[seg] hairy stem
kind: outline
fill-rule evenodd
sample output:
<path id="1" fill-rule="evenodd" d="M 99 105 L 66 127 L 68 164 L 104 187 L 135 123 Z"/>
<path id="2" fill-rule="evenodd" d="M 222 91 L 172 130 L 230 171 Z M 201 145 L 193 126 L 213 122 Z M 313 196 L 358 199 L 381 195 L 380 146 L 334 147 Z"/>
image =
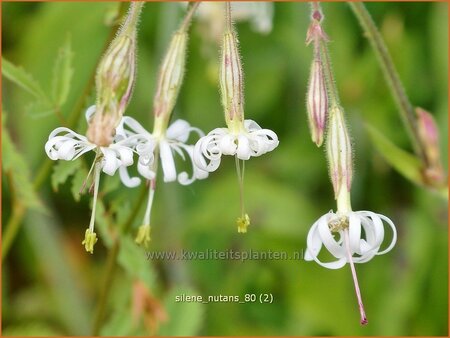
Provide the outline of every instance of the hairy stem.
<path id="1" fill-rule="evenodd" d="M 369 39 L 370 43 L 376 54 L 382 70 L 391 90 L 391 93 L 398 107 L 399 112 L 412 143 L 415 152 L 421 159 L 424 165 L 428 165 L 424 149 L 419 137 L 415 111 L 406 93 L 384 41 L 368 11 L 362 2 L 349 2 L 349 5 L 358 19 L 365 32 L 366 37 Z"/>
<path id="2" fill-rule="evenodd" d="M 199 0 L 198 2 L 190 3 L 189 3 L 187 11 L 185 18 L 184 18 L 180 28 L 180 31 L 187 31 L 192 20 L 192 18 L 194 14 L 201 2 Z"/>

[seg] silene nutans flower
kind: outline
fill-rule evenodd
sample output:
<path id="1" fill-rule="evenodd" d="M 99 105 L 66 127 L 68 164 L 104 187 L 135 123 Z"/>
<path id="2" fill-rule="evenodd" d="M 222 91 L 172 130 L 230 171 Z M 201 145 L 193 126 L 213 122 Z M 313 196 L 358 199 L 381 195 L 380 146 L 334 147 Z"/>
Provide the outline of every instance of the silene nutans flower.
<path id="1" fill-rule="evenodd" d="M 304 257 L 306 261 L 314 261 L 324 267 L 331 269 L 338 269 L 349 263 L 352 274 L 360 315 L 360 322 L 363 326 L 368 323 L 364 307 L 354 264 L 367 262 L 376 256 L 389 252 L 395 245 L 397 238 L 397 233 L 394 223 L 386 216 L 369 211 L 352 211 L 350 193 L 353 175 L 353 160 L 352 145 L 344 116 L 344 112 L 339 103 L 339 96 L 335 85 L 325 44 L 322 44 L 322 59 L 324 72 L 328 72 L 325 76 L 327 89 L 330 94 L 326 139 L 326 154 L 328 161 L 330 178 L 332 183 L 337 206 L 336 212 L 331 211 L 319 218 L 310 228 L 307 238 L 307 248 Z M 319 36 L 326 36 L 319 23 L 323 18 L 319 3 L 315 2 L 312 6 L 312 23 L 308 36 L 312 38 L 316 32 L 320 32 Z M 390 242 L 385 249 L 381 249 L 385 236 L 384 223 L 392 230 L 392 236 Z M 325 262 L 319 257 L 323 247 L 337 260 Z"/>
<path id="2" fill-rule="evenodd" d="M 193 161 L 193 155 L 194 145 L 188 143 L 192 132 L 202 137 L 204 133 L 199 129 L 191 126 L 187 121 L 179 119 L 169 125 L 172 114 L 183 80 L 185 70 L 188 29 L 193 14 L 200 3 L 195 3 L 189 8 L 185 18 L 180 27 L 173 35 L 170 44 L 160 67 L 157 83 L 157 87 L 153 103 L 154 125 L 152 133 L 148 132 L 139 122 L 130 117 L 124 117 L 117 129 L 117 137 L 124 140 L 130 140 L 134 141 L 133 148 L 139 157 L 137 168 L 140 175 L 149 182 L 149 194 L 147 206 L 143 222 L 140 226 L 135 242 L 146 247 L 150 244 L 150 222 L 152 205 L 155 192 L 158 161 L 161 162 L 164 182 L 178 181 L 181 185 L 189 185 L 197 179 L 203 179 L 208 177 L 208 172 L 196 167 Z M 184 171 L 177 174 L 175 163 L 174 154 L 178 154 L 183 160 L 189 159 L 192 165 L 192 175 Z M 141 183 L 141 179 L 137 177 L 130 178 L 126 167 L 121 167 L 120 172 L 122 182 L 129 187 L 135 187 Z"/>
<path id="3" fill-rule="evenodd" d="M 75 160 L 86 152 L 93 150 L 96 154 L 95 158 L 86 180 L 93 174 L 93 205 L 90 223 L 85 235 L 85 239 L 82 243 L 88 252 L 93 253 L 93 247 L 97 241 L 97 237 L 94 231 L 95 213 L 101 171 L 109 175 L 114 175 L 119 168 L 133 165 L 133 139 L 122 139 L 117 137 L 116 129 L 120 123 L 127 104 L 130 100 L 135 77 L 136 60 L 135 59 L 137 22 L 144 2 L 132 2 L 127 17 L 101 60 L 97 69 L 96 80 L 97 101 L 95 105 L 88 108 L 86 112 L 86 118 L 88 125 L 86 137 L 64 127 L 57 128 L 50 133 L 49 138 L 45 145 L 45 151 L 51 160 L 64 160 L 68 161 Z"/>
<path id="4" fill-rule="evenodd" d="M 259 156 L 271 151 L 277 147 L 279 143 L 277 135 L 269 129 L 262 129 L 254 120 L 244 120 L 243 74 L 237 38 L 231 22 L 231 4 L 226 3 L 226 16 L 227 26 L 224 32 L 223 38 L 220 74 L 220 84 L 222 104 L 224 108 L 227 128 L 216 128 L 203 137 L 196 143 L 194 151 L 194 160 L 196 165 L 204 171 L 213 172 L 219 167 L 222 155 L 230 155 L 235 156 L 238 178 L 241 194 L 241 216 L 237 219 L 238 232 L 245 233 L 250 222 L 250 218 L 245 212 L 243 202 L 244 161 L 253 156 Z"/>
<path id="5" fill-rule="evenodd" d="M 386 216 L 369 211 L 352 211 L 350 199 L 350 191 L 353 172 L 351 144 L 345 123 L 342 109 L 334 106 L 330 111 L 330 116 L 327 139 L 327 155 L 329 162 L 329 169 L 337 203 L 337 212 L 332 211 L 320 217 L 312 226 L 307 237 L 307 249 L 305 255 L 305 260 L 309 261 L 313 260 L 322 266 L 331 269 L 338 269 L 349 263 L 351 269 L 361 317 L 361 324 L 367 324 L 367 319 L 364 308 L 354 263 L 363 263 L 367 262 L 377 255 L 381 255 L 390 251 L 395 245 L 397 236 L 395 227 L 392 221 Z M 380 249 L 385 237 L 384 223 L 388 225 L 392 232 L 392 238 L 390 244 L 384 249 Z M 318 257 L 323 247 L 337 260 L 329 262 L 324 262 Z"/>

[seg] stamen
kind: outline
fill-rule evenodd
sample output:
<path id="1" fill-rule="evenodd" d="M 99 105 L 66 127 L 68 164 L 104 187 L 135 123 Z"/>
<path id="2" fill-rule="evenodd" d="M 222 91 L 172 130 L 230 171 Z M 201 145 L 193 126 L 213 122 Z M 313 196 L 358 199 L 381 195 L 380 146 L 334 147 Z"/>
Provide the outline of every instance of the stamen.
<path id="1" fill-rule="evenodd" d="M 250 224 L 250 219 L 247 213 L 245 213 L 244 196 L 244 181 L 245 165 L 245 161 L 238 159 L 236 154 L 235 159 L 238 181 L 240 192 L 240 197 L 241 217 L 237 218 L 238 233 L 247 233 L 247 228 Z M 242 168 L 241 166 L 242 163 Z"/>
<path id="2" fill-rule="evenodd" d="M 149 181 L 149 197 L 146 210 L 144 217 L 144 221 L 143 223 L 144 225 L 148 225 L 150 224 L 150 220 L 152 205 L 154 197 L 155 190 L 156 184 L 156 178 L 155 178 Z"/>
<path id="3" fill-rule="evenodd" d="M 96 204 L 97 202 L 98 192 L 100 177 L 101 163 L 96 161 L 95 165 L 94 180 L 94 189 L 93 206 L 92 211 L 89 228 L 93 233 L 94 230 L 95 216 Z"/>
<path id="4" fill-rule="evenodd" d="M 79 194 L 82 194 L 87 184 L 87 182 L 89 179 L 97 161 L 97 154 L 96 156 L 87 175 L 86 178 L 83 183 L 81 188 L 79 192 Z M 90 192 L 92 189 L 92 185 L 89 189 Z"/>
<path id="5" fill-rule="evenodd" d="M 354 265 L 350 248 L 349 240 L 349 236 L 348 229 L 344 229 L 344 239 L 346 247 L 346 251 L 348 256 L 348 259 L 352 273 L 356 295 L 357 297 L 360 314 L 361 318 L 360 323 L 361 325 L 365 325 L 369 323 L 366 316 L 362 299 L 359 286 L 355 268 Z"/>
<path id="6" fill-rule="evenodd" d="M 150 234 L 151 229 L 150 224 L 151 211 L 154 197 L 156 182 L 156 178 L 149 181 L 149 196 L 147 206 L 144 217 L 143 221 L 143 225 L 140 226 L 135 241 L 137 244 L 142 245 L 146 248 L 148 248 L 151 239 Z"/>
<path id="7" fill-rule="evenodd" d="M 98 239 L 94 230 L 95 216 L 98 193 L 99 184 L 101 168 L 101 163 L 97 161 L 94 161 L 95 165 L 94 178 L 94 192 L 92 212 L 89 227 L 86 231 L 85 235 L 85 239 L 82 241 L 82 245 L 84 245 L 87 252 L 93 253 L 93 248 Z"/>

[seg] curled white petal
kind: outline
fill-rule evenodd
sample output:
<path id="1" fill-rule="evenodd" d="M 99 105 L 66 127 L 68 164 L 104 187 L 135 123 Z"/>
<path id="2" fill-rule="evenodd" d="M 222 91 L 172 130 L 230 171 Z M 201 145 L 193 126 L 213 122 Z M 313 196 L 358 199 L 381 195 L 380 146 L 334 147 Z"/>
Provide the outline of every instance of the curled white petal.
<path id="1" fill-rule="evenodd" d="M 45 150 L 50 159 L 55 160 L 66 160 L 68 161 L 76 159 L 85 153 L 97 147 L 95 145 L 90 143 L 85 136 L 83 136 L 67 128 L 61 127 L 57 128 L 50 133 L 49 138 L 45 145 Z"/>
<path id="2" fill-rule="evenodd" d="M 309 261 L 313 260 L 322 266 L 332 269 L 336 269 L 345 265 L 348 261 L 345 244 L 343 238 L 343 229 L 336 233 L 332 233 L 329 227 L 330 220 L 337 217 L 348 217 L 349 247 L 353 263 L 363 263 L 369 261 L 376 255 L 380 255 L 388 252 L 394 247 L 397 237 L 396 228 L 392 221 L 386 216 L 368 211 L 358 211 L 356 212 L 350 212 L 344 215 L 340 214 L 338 216 L 332 212 L 324 215 L 315 222 L 308 233 L 305 260 Z M 383 222 L 387 223 L 393 232 L 392 240 L 385 250 L 380 251 L 380 247 L 384 239 L 384 227 Z M 318 258 L 319 254 L 324 246 L 337 260 L 330 262 L 323 262 Z M 340 236 L 336 240 L 336 236 Z"/>
<path id="3" fill-rule="evenodd" d="M 253 157 L 262 155 L 275 149 L 279 143 L 277 135 L 273 131 L 266 129 L 262 129 L 255 121 L 249 120 L 244 120 L 242 130 L 238 131 L 231 131 L 226 128 L 216 128 L 198 141 L 194 150 L 194 159 L 195 163 L 200 169 L 211 172 L 217 169 L 220 164 L 221 155 L 235 155 L 242 160 L 247 160 Z"/>
<path id="4" fill-rule="evenodd" d="M 139 186 L 141 182 L 141 179 L 138 177 L 130 177 L 127 168 L 122 166 L 123 167 L 119 167 L 119 173 L 121 182 L 127 187 L 132 188 Z"/>
<path id="5" fill-rule="evenodd" d="M 175 162 L 173 156 L 172 151 L 168 143 L 164 141 L 160 141 L 160 155 L 161 163 L 164 175 L 164 182 L 171 182 L 175 181 L 177 177 L 176 172 Z"/>
<path id="6" fill-rule="evenodd" d="M 188 156 L 192 165 L 192 174 L 190 178 L 189 175 L 186 171 L 179 173 L 177 178 L 178 182 L 182 185 L 188 185 L 192 183 L 198 179 L 204 179 L 208 177 L 208 172 L 197 167 L 194 163 L 193 155 L 194 151 L 194 145 L 177 144 L 179 145 L 172 145 L 172 147 L 180 152 L 184 151 Z"/>

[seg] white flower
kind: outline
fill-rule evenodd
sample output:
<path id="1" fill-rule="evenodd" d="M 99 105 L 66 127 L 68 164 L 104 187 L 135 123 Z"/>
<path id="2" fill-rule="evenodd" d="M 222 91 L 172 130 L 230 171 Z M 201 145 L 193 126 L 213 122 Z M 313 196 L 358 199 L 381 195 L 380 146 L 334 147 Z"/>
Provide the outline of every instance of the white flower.
<path id="1" fill-rule="evenodd" d="M 234 20 L 239 21 L 249 21 L 252 29 L 259 33 L 266 34 L 271 32 L 273 24 L 273 20 L 274 6 L 272 2 L 262 2 L 256 1 L 254 2 L 232 2 L 231 4 Z M 195 15 L 202 21 L 206 22 L 209 26 L 209 31 L 212 37 L 219 36 L 222 32 L 225 23 L 225 19 L 223 14 L 224 10 L 224 2 L 202 2 Z M 181 3 L 186 7 L 187 2 Z"/>
<path id="2" fill-rule="evenodd" d="M 45 150 L 49 158 L 53 160 L 63 160 L 70 161 L 78 158 L 85 153 L 92 150 L 97 149 L 101 152 L 102 156 L 101 168 L 103 172 L 109 175 L 114 175 L 118 168 L 133 165 L 133 151 L 131 147 L 133 140 L 125 139 L 111 144 L 107 147 L 102 147 L 90 142 L 86 137 L 75 132 L 70 129 L 63 127 L 59 127 L 52 131 L 49 136 L 48 140 L 45 145 Z M 90 118 L 95 112 L 95 106 L 92 106 L 86 110 L 86 118 L 88 122 Z"/>
<path id="3" fill-rule="evenodd" d="M 237 131 L 232 131 L 228 128 L 217 128 L 213 130 L 207 135 L 201 138 L 195 146 L 194 153 L 194 159 L 195 163 L 200 169 L 211 172 L 216 170 L 219 167 L 222 155 L 236 155 L 238 159 L 247 160 L 251 157 L 259 156 L 271 151 L 277 147 L 279 143 L 277 135 L 272 131 L 268 129 L 263 129 L 255 122 L 251 120 L 245 120 L 243 123 L 244 128 L 242 128 Z"/>
<path id="4" fill-rule="evenodd" d="M 139 156 L 138 165 L 138 172 L 144 177 L 149 180 L 154 179 L 156 175 L 155 160 L 155 153 L 159 153 L 163 172 L 164 182 L 172 182 L 176 180 L 182 185 L 186 185 L 190 184 L 197 179 L 204 179 L 208 176 L 207 172 L 196 167 L 193 163 L 193 155 L 194 145 L 186 144 L 192 131 L 201 136 L 205 134 L 199 129 L 191 126 L 187 121 L 179 119 L 172 123 L 167 129 L 165 133 L 152 134 L 147 131 L 134 119 L 130 117 L 124 117 L 118 127 L 116 136 L 118 139 L 129 140 L 134 143 L 134 147 Z M 189 158 L 192 164 L 193 172 L 191 178 L 186 171 L 177 174 L 174 158 L 174 153 L 178 153 L 183 160 Z M 122 181 L 127 187 L 134 187 L 140 184 L 140 179 L 136 177 L 130 178 L 125 168 L 121 168 L 120 173 Z"/>
<path id="5" fill-rule="evenodd" d="M 305 260 L 309 261 L 313 260 L 322 266 L 331 269 L 339 269 L 349 262 L 349 257 L 355 263 L 363 263 L 369 261 L 376 255 L 381 255 L 390 251 L 396 243 L 397 235 L 395 226 L 391 220 L 386 216 L 368 211 L 351 212 L 345 214 L 329 212 L 318 219 L 313 225 L 308 233 L 307 242 L 307 249 L 305 253 Z M 393 234 L 391 242 L 387 248 L 381 251 L 380 248 L 383 242 L 385 233 L 384 229 L 383 222 L 387 223 L 392 230 Z M 323 245 L 338 260 L 330 262 L 323 262 L 319 260 L 318 256 L 322 248 Z M 348 248 L 346 242 L 345 238 L 348 238 Z"/>

